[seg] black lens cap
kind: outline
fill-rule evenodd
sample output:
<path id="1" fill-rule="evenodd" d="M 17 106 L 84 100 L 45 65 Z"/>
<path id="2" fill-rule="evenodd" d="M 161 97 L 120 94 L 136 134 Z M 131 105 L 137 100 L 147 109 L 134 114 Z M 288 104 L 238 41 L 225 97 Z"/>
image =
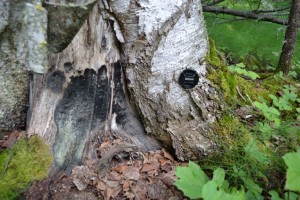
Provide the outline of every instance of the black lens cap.
<path id="1" fill-rule="evenodd" d="M 197 73 L 194 69 L 187 69 L 183 70 L 179 77 L 179 84 L 185 89 L 191 89 L 195 87 L 198 83 L 199 81 L 199 77 Z"/>

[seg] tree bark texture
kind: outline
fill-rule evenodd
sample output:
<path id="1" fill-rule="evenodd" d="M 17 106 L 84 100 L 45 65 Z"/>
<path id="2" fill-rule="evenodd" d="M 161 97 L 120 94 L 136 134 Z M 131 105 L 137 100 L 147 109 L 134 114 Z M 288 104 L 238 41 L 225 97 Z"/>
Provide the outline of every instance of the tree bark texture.
<path id="1" fill-rule="evenodd" d="M 284 75 L 288 75 L 289 71 L 290 71 L 292 58 L 294 51 L 294 50 L 296 43 L 297 38 L 298 26 L 300 18 L 300 0 L 293 0 L 292 3 L 290 12 L 289 17 L 288 25 L 286 30 L 284 42 L 280 56 L 278 64 L 278 68 L 279 70 L 280 68 Z"/>
<path id="2" fill-rule="evenodd" d="M 48 11 L 42 6 L 42 1 L 38 0 L 20 1 L 2 0 L 0 3 L 0 84 L 1 90 L 0 97 L 0 137 L 3 132 L 16 129 L 25 129 L 26 113 L 28 102 L 28 92 L 30 75 L 29 70 L 38 73 L 45 73 L 48 69 L 48 49 L 51 51 L 61 48 L 60 51 L 67 46 L 66 42 L 70 42 L 81 26 L 90 10 L 95 2 L 87 2 L 83 0 L 72 1 L 72 3 L 79 3 L 80 6 L 55 5 L 47 3 L 45 5 Z M 64 30 L 70 30 L 67 38 Z M 48 35 L 50 44 L 47 45 L 47 36 Z M 56 41 L 57 38 L 60 38 L 60 42 Z M 57 26 L 60 26 L 58 31 Z"/>
<path id="3" fill-rule="evenodd" d="M 27 134 L 40 134 L 53 148 L 55 167 L 62 169 L 68 169 L 72 166 L 84 161 L 90 157 L 96 159 L 95 146 L 109 138 L 120 138 L 145 150 L 161 148 L 155 138 L 164 146 L 173 150 L 179 159 L 183 160 L 200 158 L 212 152 L 216 147 L 210 126 L 214 121 L 219 108 L 219 100 L 215 90 L 206 78 L 206 71 L 205 58 L 208 47 L 207 35 L 201 10 L 201 2 L 197 0 L 191 1 L 164 1 L 156 0 L 148 1 L 113 0 L 97 2 L 88 19 L 67 48 L 63 52 L 50 55 L 49 60 L 50 71 L 44 75 L 35 75 L 31 87 L 30 109 Z M 193 68 L 199 75 L 199 84 L 191 90 L 183 89 L 178 83 L 179 74 L 186 68 Z"/>
<path id="4" fill-rule="evenodd" d="M 23 22 L 24 14 L 22 11 L 24 3 L 19 1 L 12 2 L 8 0 L 4 0 L 0 2 L 0 86 L 1 90 L 0 95 L 0 137 L 3 132 L 15 129 L 25 129 L 25 124 L 28 94 L 29 82 L 30 77 L 26 65 L 27 65 L 26 56 L 28 53 L 28 48 L 23 42 L 25 31 L 25 25 Z"/>

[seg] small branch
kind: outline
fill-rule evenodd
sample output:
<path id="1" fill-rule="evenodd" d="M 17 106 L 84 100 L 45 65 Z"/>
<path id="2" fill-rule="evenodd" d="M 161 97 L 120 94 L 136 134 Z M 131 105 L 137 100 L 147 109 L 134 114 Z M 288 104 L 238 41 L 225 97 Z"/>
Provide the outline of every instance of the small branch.
<path id="1" fill-rule="evenodd" d="M 236 90 L 241 98 L 246 102 L 247 102 L 247 101 L 243 96 L 240 91 L 238 86 L 236 86 Z"/>
<path id="2" fill-rule="evenodd" d="M 226 1 L 224 0 L 213 0 L 212 2 L 208 2 L 204 5 L 206 6 L 212 6 L 220 3 Z M 204 4 L 204 2 L 202 3 Z"/>
<path id="3" fill-rule="evenodd" d="M 283 19 L 279 19 L 272 16 L 273 15 L 268 15 L 258 14 L 252 11 L 242 11 L 229 9 L 225 7 L 219 7 L 207 6 L 203 6 L 203 11 L 217 14 L 225 14 L 242 17 L 251 19 L 255 19 L 259 21 L 265 21 L 274 23 L 282 25 L 288 25 L 288 21 Z"/>
<path id="4" fill-rule="evenodd" d="M 261 13 L 269 13 L 282 11 L 290 9 L 290 6 L 284 6 L 286 7 L 277 8 L 270 10 L 254 10 L 253 12 L 258 14 Z"/>

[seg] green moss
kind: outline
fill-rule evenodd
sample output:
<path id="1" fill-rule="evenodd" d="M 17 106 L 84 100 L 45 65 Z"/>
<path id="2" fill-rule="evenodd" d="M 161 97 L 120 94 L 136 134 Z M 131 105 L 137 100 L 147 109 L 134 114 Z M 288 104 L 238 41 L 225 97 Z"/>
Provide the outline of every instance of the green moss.
<path id="1" fill-rule="evenodd" d="M 228 115 L 224 115 L 219 121 L 215 122 L 213 126 L 215 131 L 215 134 L 217 134 L 217 142 L 224 150 L 237 148 L 235 147 L 239 146 L 242 146 L 246 144 L 249 140 L 249 139 L 253 138 L 246 126 L 239 121 L 238 118 Z"/>
<path id="2" fill-rule="evenodd" d="M 234 172 L 234 168 L 247 172 L 248 176 L 253 179 L 253 181 L 260 184 L 260 186 L 266 188 L 269 183 L 261 182 L 262 179 L 265 180 L 269 179 L 276 171 L 282 171 L 282 166 L 279 165 L 283 162 L 276 162 L 279 160 L 274 155 L 270 148 L 255 138 L 250 131 L 249 127 L 240 122 L 238 118 L 228 114 L 225 114 L 221 119 L 213 124 L 213 134 L 214 140 L 220 147 L 218 153 L 210 155 L 200 161 L 200 165 L 205 169 L 215 169 L 218 167 L 224 168 L 227 172 L 227 179 L 231 184 L 236 186 L 243 185 L 243 181 Z M 252 155 L 245 150 L 248 144 L 253 141 L 255 141 L 257 147 L 257 151 L 252 151 Z M 257 157 L 255 153 L 257 153 Z"/>
<path id="3" fill-rule="evenodd" d="M 206 59 L 208 63 L 208 73 L 207 77 L 218 91 L 218 92 L 221 96 L 221 99 L 223 96 L 224 101 L 230 105 L 234 104 L 234 105 L 238 104 L 238 102 L 236 90 L 236 85 L 237 83 L 235 75 L 230 73 L 226 65 L 226 61 L 224 55 L 216 49 L 215 45 L 213 40 L 209 40 L 210 47 Z"/>
<path id="4" fill-rule="evenodd" d="M 259 96 L 269 99 L 269 94 L 274 94 L 282 89 L 284 84 L 288 84 L 292 82 L 292 80 L 278 78 L 274 78 L 274 75 L 269 75 L 262 80 L 257 80 L 255 81 L 246 79 L 238 75 L 231 73 L 226 65 L 226 61 L 223 54 L 216 49 L 214 42 L 211 39 L 209 40 L 210 48 L 206 58 L 208 62 L 208 73 L 207 77 L 212 83 L 217 90 L 221 97 L 227 105 L 233 109 L 237 107 L 251 104 L 251 101 L 257 101 Z M 260 65 L 249 58 L 248 57 L 248 62 L 255 63 L 256 65 Z"/>
<path id="5" fill-rule="evenodd" d="M 49 167 L 50 167 L 53 159 L 48 146 L 44 143 L 42 139 L 37 136 L 33 136 L 29 139 L 19 140 L 14 146 L 13 150 L 7 149 L 0 153 L 0 173 L 2 173 L 8 158 L 12 155 L 6 171 L 5 173 L 0 176 L 0 200 L 16 199 L 21 191 L 22 192 L 29 184 L 31 182 L 35 180 L 40 180 L 47 176 Z"/>
<path id="6" fill-rule="evenodd" d="M 207 55 L 206 59 L 208 63 L 214 66 L 219 66 L 217 67 L 224 66 L 225 66 L 226 62 L 225 61 L 224 55 L 216 49 L 215 42 L 211 39 L 209 39 L 209 51 Z"/>

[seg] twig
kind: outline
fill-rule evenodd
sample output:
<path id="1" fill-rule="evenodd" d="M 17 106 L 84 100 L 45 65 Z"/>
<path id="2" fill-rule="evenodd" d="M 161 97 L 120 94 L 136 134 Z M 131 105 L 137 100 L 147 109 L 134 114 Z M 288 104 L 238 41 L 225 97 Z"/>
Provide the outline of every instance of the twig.
<path id="1" fill-rule="evenodd" d="M 238 86 L 236 86 L 236 89 L 240 97 L 246 102 L 248 101 L 243 97 L 243 96 L 240 91 Z"/>
<path id="2" fill-rule="evenodd" d="M 246 94 L 247 97 L 251 103 L 254 108 L 255 106 L 253 102 L 248 94 Z"/>

